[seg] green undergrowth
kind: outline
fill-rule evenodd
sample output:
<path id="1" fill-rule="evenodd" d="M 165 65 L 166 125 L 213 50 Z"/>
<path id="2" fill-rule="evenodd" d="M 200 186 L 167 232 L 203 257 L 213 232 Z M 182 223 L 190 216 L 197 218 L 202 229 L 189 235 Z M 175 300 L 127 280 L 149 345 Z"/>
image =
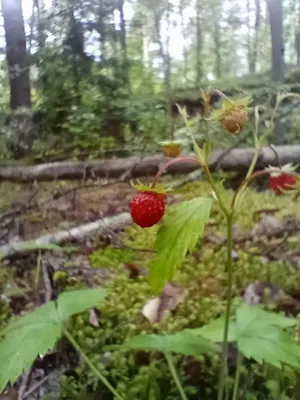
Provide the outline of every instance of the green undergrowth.
<path id="1" fill-rule="evenodd" d="M 81 314 L 71 320 L 71 329 L 79 343 L 97 366 L 108 378 L 125 400 L 175 400 L 179 398 L 165 362 L 161 355 L 155 353 L 137 352 L 120 350 L 108 351 L 104 346 L 120 344 L 136 334 L 155 333 L 172 333 L 187 328 L 199 327 L 220 316 L 225 311 L 225 297 L 227 285 L 226 262 L 226 248 L 210 243 L 199 242 L 194 252 L 188 255 L 178 269 L 174 281 L 184 289 L 184 299 L 173 312 L 166 312 L 161 322 L 151 324 L 142 314 L 143 307 L 153 297 L 145 274 L 132 279 L 124 265 L 130 263 L 138 268 L 146 270 L 152 254 L 146 251 L 154 248 L 155 236 L 158 228 L 142 229 L 136 226 L 130 226 L 120 235 L 125 247 L 116 249 L 111 246 L 99 249 L 91 255 L 90 260 L 95 268 L 109 268 L 117 272 L 116 277 L 109 282 L 110 295 L 99 309 L 99 328 L 90 324 L 88 313 Z M 243 294 L 248 285 L 255 281 L 271 282 L 290 294 L 298 293 L 300 273 L 285 261 L 265 262 L 261 256 L 251 254 L 241 249 L 235 256 L 233 263 L 234 273 L 233 289 L 234 293 L 234 309 L 241 303 Z M 196 359 L 176 356 L 174 359 L 184 386 L 190 399 L 214 399 L 219 361 L 217 356 Z M 294 373 L 288 367 L 282 372 L 277 371 L 279 382 L 274 390 L 274 371 L 248 362 L 242 373 L 242 382 L 252 381 L 251 385 L 246 386 L 244 398 L 249 400 L 256 399 L 276 399 L 283 389 L 287 399 L 291 398 L 295 381 Z M 299 203 L 294 203 L 289 196 L 274 196 L 270 192 L 258 193 L 250 190 L 245 197 L 243 206 L 236 215 L 236 222 L 249 231 L 254 225 L 254 215 L 256 211 L 264 209 L 279 209 L 273 214 L 281 218 L 290 214 L 299 215 Z M 86 366 L 82 363 L 77 368 L 75 377 L 63 377 L 61 386 L 64 399 L 102 398 L 112 400 L 110 394 L 105 391 Z M 187 199 L 211 193 L 206 183 L 199 182 L 187 185 L 179 191 Z M 215 223 L 212 229 L 216 232 L 224 232 L 224 221 L 218 209 L 214 207 L 211 218 Z M 293 334 L 298 337 L 298 325 Z M 293 249 L 293 240 L 288 244 Z"/>

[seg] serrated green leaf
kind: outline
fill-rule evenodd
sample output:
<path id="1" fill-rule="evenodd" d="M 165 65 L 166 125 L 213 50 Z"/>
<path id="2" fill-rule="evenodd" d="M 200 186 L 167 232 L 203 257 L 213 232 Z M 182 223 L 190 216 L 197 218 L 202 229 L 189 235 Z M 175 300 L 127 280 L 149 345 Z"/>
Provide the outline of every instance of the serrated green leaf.
<path id="1" fill-rule="evenodd" d="M 244 332 L 239 332 L 237 341 L 238 347 L 245 357 L 249 359 L 251 358 L 260 364 L 264 361 L 276 367 L 280 368 L 282 364 L 286 364 L 298 369 L 300 369 L 300 346 L 291 338 L 289 334 L 278 327 L 272 326 L 264 327 L 259 330 L 257 330 L 255 326 L 249 326 Z"/>
<path id="2" fill-rule="evenodd" d="M 200 328 L 192 329 L 187 329 L 188 332 L 194 335 L 199 335 L 212 341 L 213 342 L 221 342 L 223 341 L 225 322 L 225 318 L 221 317 Z M 236 340 L 237 334 L 236 325 L 235 321 L 230 320 L 230 326 L 229 324 L 228 342 L 232 342 Z"/>
<path id="3" fill-rule="evenodd" d="M 38 354 L 44 354 L 54 347 L 61 334 L 61 326 L 57 324 L 45 320 L 42 323 L 41 321 L 37 324 L 31 324 L 10 332 L 9 336 L 0 342 L 0 394 L 4 389 L 9 381 L 12 385 L 21 373 L 29 369 Z"/>
<path id="4" fill-rule="evenodd" d="M 248 327 L 254 327 L 257 329 L 266 327 L 271 326 L 277 326 L 282 328 L 286 328 L 291 327 L 297 324 L 297 320 L 293 318 L 288 318 L 277 313 L 263 311 L 259 306 L 255 306 L 246 304 L 242 304 L 237 310 L 236 315 L 237 327 L 239 332 L 242 332 L 248 329 Z"/>
<path id="5" fill-rule="evenodd" d="M 96 306 L 100 302 L 104 300 L 108 293 L 108 290 L 101 288 L 99 289 L 80 290 L 65 292 L 60 295 L 57 309 L 59 317 L 62 322 L 67 319 L 71 316 Z"/>
<path id="6" fill-rule="evenodd" d="M 151 350 L 163 352 L 170 352 L 177 353 L 185 355 L 198 355 L 202 353 L 209 353 L 218 351 L 219 347 L 213 343 L 206 339 L 200 336 L 196 336 L 192 334 L 187 331 L 183 331 L 172 335 L 164 335 L 166 336 L 151 334 L 153 335 L 144 335 L 136 336 L 124 343 L 123 347 L 130 349 L 139 350 Z"/>
<path id="7" fill-rule="evenodd" d="M 155 245 L 157 252 L 150 266 L 150 282 L 154 292 L 159 292 L 169 280 L 173 278 L 176 268 L 182 261 L 187 251 L 193 250 L 199 237 L 203 234 L 205 225 L 208 221 L 212 203 L 212 199 L 208 198 L 197 198 L 180 203 L 175 210 L 167 214 L 157 234 Z"/>
<path id="8" fill-rule="evenodd" d="M 277 367 L 281 367 L 281 364 L 287 364 L 296 368 L 300 368 L 300 346 L 293 340 L 289 334 L 281 329 L 293 326 L 298 322 L 292 318 L 288 318 L 272 312 L 267 312 L 263 310 L 258 306 L 254 306 L 243 304 L 237 310 L 236 315 L 237 337 L 237 342 L 239 350 L 248 358 L 252 358 L 259 363 L 266 362 Z"/>
<path id="9" fill-rule="evenodd" d="M 30 367 L 38 354 L 44 354 L 53 348 L 56 342 L 60 337 L 62 333 L 63 322 L 72 315 L 94 307 L 102 301 L 107 294 L 107 290 L 101 289 L 89 289 L 87 290 L 79 290 L 67 292 L 60 295 L 57 301 L 57 305 L 52 301 L 44 305 L 25 315 L 10 322 L 6 329 L 0 332 L 1 337 L 5 337 L 0 342 L 0 394 L 4 389 L 9 381 L 12 385 L 21 373 Z"/>

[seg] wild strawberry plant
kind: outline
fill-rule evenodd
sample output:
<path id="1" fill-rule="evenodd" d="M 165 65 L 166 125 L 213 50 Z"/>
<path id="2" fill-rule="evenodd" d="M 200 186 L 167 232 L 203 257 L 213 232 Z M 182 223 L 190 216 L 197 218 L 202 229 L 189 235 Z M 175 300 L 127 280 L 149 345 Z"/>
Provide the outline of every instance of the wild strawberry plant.
<path id="1" fill-rule="evenodd" d="M 150 266 L 149 280 L 154 293 L 159 292 L 167 282 L 173 279 L 177 267 L 183 260 L 187 252 L 193 250 L 197 241 L 203 234 L 205 225 L 208 221 L 213 200 L 217 202 L 225 217 L 227 226 L 227 281 L 226 312 L 224 317 L 198 329 L 188 330 L 169 336 L 150 335 L 135 337 L 124 344 L 126 348 L 156 350 L 165 353 L 170 369 L 183 400 L 187 399 L 170 357 L 170 352 L 193 355 L 208 351 L 208 342 L 197 342 L 194 336 L 204 338 L 209 342 L 222 343 L 213 349 L 221 354 L 220 370 L 217 400 L 228 399 L 228 390 L 226 386 L 228 371 L 227 363 L 228 355 L 228 344 L 233 341 L 237 343 L 238 351 L 236 376 L 231 400 L 238 399 L 239 378 L 243 357 L 253 359 L 260 364 L 264 362 L 279 368 L 286 364 L 300 371 L 300 347 L 284 329 L 297 324 L 296 320 L 265 311 L 256 306 L 241 305 L 233 316 L 232 309 L 232 285 L 233 279 L 232 256 L 232 230 L 236 210 L 239 206 L 250 182 L 259 176 L 270 175 L 270 188 L 278 194 L 288 190 L 299 192 L 299 178 L 293 166 L 269 167 L 262 171 L 254 172 L 259 153 L 272 131 L 277 110 L 282 100 L 290 96 L 299 96 L 291 93 L 278 96 L 267 133 L 259 138 L 259 107 L 254 107 L 255 127 L 253 134 L 255 147 L 253 159 L 245 179 L 228 204 L 222 183 L 214 180 L 209 167 L 209 160 L 211 145 L 208 133 L 204 145 L 200 149 L 193 135 L 188 117 L 184 109 L 178 108 L 194 146 L 196 160 L 205 173 L 212 190 L 212 198 L 199 197 L 182 203 L 165 215 L 157 234 L 156 243 L 156 253 Z M 250 99 L 231 100 L 219 91 L 223 99 L 223 108 L 206 114 L 206 124 L 211 120 L 217 120 L 226 132 L 237 135 L 249 121 Z M 159 172 L 147 192 L 155 191 L 158 179 L 170 164 L 188 159 L 182 156 L 169 161 Z M 157 219 L 156 207 L 153 207 L 154 213 L 153 221 Z M 151 215 L 151 206 L 147 210 Z M 132 219 L 137 219 L 135 214 Z"/>
<path id="2" fill-rule="evenodd" d="M 271 175 L 270 188 L 278 194 L 288 191 L 299 194 L 300 190 L 299 178 L 293 166 L 269 167 L 262 171 L 254 172 L 256 163 L 262 146 L 266 143 L 267 134 L 258 138 L 259 117 L 258 108 L 254 107 L 255 121 L 254 138 L 255 150 L 253 159 L 246 177 L 229 202 L 221 182 L 214 180 L 209 167 L 209 160 L 211 146 L 208 134 L 202 149 L 198 145 L 190 128 L 191 124 L 185 111 L 179 107 L 180 113 L 185 122 L 186 129 L 194 145 L 195 157 L 177 157 L 168 162 L 158 173 L 150 185 L 145 185 L 140 182 L 135 186 L 139 192 L 129 205 L 133 221 L 145 229 L 163 221 L 157 233 L 156 244 L 156 253 L 150 265 L 149 281 L 154 293 L 160 292 L 167 282 L 173 279 L 176 269 L 183 260 L 188 250 L 192 251 L 201 236 L 209 219 L 212 203 L 216 202 L 222 211 L 227 224 L 227 287 L 225 315 L 197 329 L 189 329 L 169 335 L 142 335 L 133 337 L 121 346 L 127 349 L 158 351 L 164 353 L 172 375 L 182 400 L 188 399 L 178 376 L 172 360 L 172 353 L 195 356 L 205 353 L 219 353 L 221 358 L 217 400 L 229 399 L 229 393 L 226 387 L 228 371 L 227 363 L 229 342 L 236 342 L 238 349 L 236 374 L 231 399 L 235 400 L 239 398 L 239 382 L 243 358 L 253 359 L 258 363 L 266 363 L 278 368 L 286 364 L 300 371 L 300 347 L 285 329 L 297 325 L 297 320 L 262 310 L 260 307 L 243 304 L 232 313 L 232 230 L 236 210 L 240 205 L 249 184 L 258 176 Z M 72 315 L 97 306 L 108 293 L 103 289 L 64 292 L 56 301 L 50 302 L 21 317 L 10 322 L 5 330 L 0 332 L 0 394 L 8 384 L 14 384 L 21 373 L 29 369 L 37 356 L 53 349 L 57 341 L 63 336 L 70 342 L 100 381 L 110 390 L 116 400 L 124 400 L 82 350 L 67 328 L 66 322 Z M 197 161 L 205 173 L 212 190 L 212 197 L 199 197 L 181 203 L 165 214 L 166 209 L 165 202 L 168 190 L 158 183 L 159 177 L 170 165 L 188 159 Z M 211 120 L 217 120 L 228 133 L 237 135 L 248 122 L 249 99 L 230 100 L 220 92 L 224 98 L 223 109 L 212 112 L 210 105 L 206 104 L 205 112 L 206 124 Z M 294 94 L 285 94 L 278 97 L 271 120 L 269 133 L 272 132 L 275 116 L 281 101 L 290 96 L 299 96 Z M 204 101 L 209 102 L 209 95 L 202 93 Z"/>

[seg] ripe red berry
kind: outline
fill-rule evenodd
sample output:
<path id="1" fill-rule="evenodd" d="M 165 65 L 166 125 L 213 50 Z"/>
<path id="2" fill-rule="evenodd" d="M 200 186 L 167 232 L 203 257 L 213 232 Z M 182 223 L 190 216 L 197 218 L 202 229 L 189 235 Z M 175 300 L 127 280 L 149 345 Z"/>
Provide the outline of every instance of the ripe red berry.
<path id="1" fill-rule="evenodd" d="M 138 194 L 134 197 L 130 204 L 130 211 L 133 221 L 138 225 L 144 228 L 150 227 L 158 223 L 162 218 L 164 214 L 165 210 L 165 201 L 166 195 L 153 192 L 149 191 L 145 191 Z"/>
<path id="2" fill-rule="evenodd" d="M 291 186 L 295 185 L 296 183 L 296 178 L 293 176 L 285 174 L 280 174 L 282 175 L 275 176 L 271 176 L 270 179 L 270 188 L 277 194 L 283 193 L 280 191 L 282 190 L 292 190 Z"/>

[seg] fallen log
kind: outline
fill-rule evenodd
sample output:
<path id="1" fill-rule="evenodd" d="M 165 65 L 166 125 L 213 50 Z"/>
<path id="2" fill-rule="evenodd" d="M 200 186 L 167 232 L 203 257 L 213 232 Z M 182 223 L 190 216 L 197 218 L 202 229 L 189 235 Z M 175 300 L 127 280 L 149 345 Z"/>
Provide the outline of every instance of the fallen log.
<path id="1" fill-rule="evenodd" d="M 48 245 L 54 244 L 58 245 L 68 240 L 81 239 L 90 235 L 96 232 L 100 235 L 107 230 L 111 230 L 122 229 L 123 227 L 132 223 L 131 217 L 129 213 L 125 212 L 112 217 L 106 217 L 84 225 L 48 234 L 32 240 L 24 241 L 14 241 L 0 247 L 0 260 L 14 255 L 19 253 L 23 253 L 40 249 L 52 249 Z"/>
<path id="2" fill-rule="evenodd" d="M 128 173 L 129 177 L 136 178 L 144 176 L 154 176 L 158 171 L 169 159 L 163 156 L 157 155 L 146 157 L 142 160 L 138 157 L 132 157 L 124 159 L 118 158 L 107 160 L 102 160 L 59 162 L 49 163 L 32 166 L 0 168 L 0 181 L 24 182 L 63 180 L 72 180 L 106 178 L 119 178 Z M 254 152 L 253 148 L 235 148 L 230 151 L 216 151 L 211 154 L 209 161 L 210 167 L 212 171 L 217 168 L 226 172 L 247 170 L 252 160 Z M 300 145 L 292 146 L 280 146 L 276 147 L 276 151 L 269 147 L 263 148 L 256 164 L 256 169 L 261 169 L 270 165 L 277 166 L 279 162 L 283 165 L 289 162 L 295 164 L 300 163 Z M 188 158 L 187 160 L 172 164 L 165 173 L 173 175 L 189 173 L 199 169 L 199 163 Z"/>

